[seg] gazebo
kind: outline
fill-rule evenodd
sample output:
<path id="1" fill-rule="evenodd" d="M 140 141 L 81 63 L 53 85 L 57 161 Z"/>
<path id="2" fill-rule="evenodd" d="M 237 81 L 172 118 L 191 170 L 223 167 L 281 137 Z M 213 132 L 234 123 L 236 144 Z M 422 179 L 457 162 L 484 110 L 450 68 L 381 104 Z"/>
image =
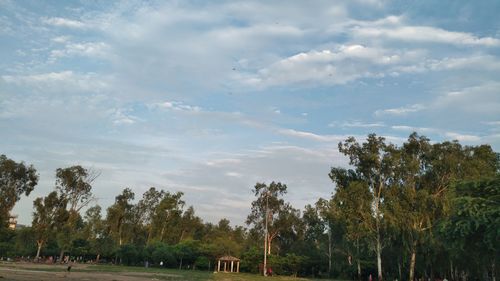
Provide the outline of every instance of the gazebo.
<path id="1" fill-rule="evenodd" d="M 237 258 L 232 256 L 223 256 L 218 259 L 217 272 L 221 272 L 221 264 L 222 266 L 223 272 L 232 272 L 239 273 L 240 259 Z"/>

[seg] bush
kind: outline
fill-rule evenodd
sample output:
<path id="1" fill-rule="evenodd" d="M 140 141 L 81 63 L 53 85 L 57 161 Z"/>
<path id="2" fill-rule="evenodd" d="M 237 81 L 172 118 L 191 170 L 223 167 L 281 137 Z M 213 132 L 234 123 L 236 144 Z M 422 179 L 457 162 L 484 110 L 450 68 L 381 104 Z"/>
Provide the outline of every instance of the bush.
<path id="1" fill-rule="evenodd" d="M 195 264 L 196 268 L 197 268 L 201 270 L 209 270 L 212 265 L 210 262 L 210 259 L 204 256 L 200 256 L 196 259 Z"/>
<path id="2" fill-rule="evenodd" d="M 122 245 L 118 251 L 118 255 L 120 258 L 122 263 L 126 265 L 135 265 L 139 263 L 140 261 L 140 256 L 138 251 L 136 247 L 132 244 L 125 244 L 127 245 Z"/>

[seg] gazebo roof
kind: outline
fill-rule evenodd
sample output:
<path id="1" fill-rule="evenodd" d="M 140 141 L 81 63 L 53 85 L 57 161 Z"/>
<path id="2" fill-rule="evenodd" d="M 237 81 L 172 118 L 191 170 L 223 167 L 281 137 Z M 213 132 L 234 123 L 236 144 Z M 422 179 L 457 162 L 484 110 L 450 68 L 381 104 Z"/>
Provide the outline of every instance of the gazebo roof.
<path id="1" fill-rule="evenodd" d="M 223 256 L 218 259 L 220 261 L 239 261 L 241 260 L 237 258 L 232 256 Z"/>

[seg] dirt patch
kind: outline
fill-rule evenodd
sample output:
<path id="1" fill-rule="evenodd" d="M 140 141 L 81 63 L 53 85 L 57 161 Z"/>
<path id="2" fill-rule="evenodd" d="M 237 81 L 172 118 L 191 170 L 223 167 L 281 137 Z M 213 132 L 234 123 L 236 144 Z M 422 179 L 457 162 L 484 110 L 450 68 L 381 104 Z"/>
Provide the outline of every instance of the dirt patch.
<path id="1" fill-rule="evenodd" d="M 154 273 L 112 273 L 90 272 L 55 272 L 38 270 L 34 267 L 29 269 L 17 267 L 9 267 L 9 268 L 0 266 L 0 280 L 19 281 L 55 281 L 60 280 L 83 281 L 146 281 L 167 279 L 174 276 L 170 276 Z"/>

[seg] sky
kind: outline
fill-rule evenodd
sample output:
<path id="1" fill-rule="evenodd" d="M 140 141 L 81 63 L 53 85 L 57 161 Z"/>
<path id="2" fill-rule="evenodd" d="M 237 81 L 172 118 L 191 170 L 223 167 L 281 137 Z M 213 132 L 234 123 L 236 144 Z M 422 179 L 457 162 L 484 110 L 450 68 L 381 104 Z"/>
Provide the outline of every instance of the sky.
<path id="1" fill-rule="evenodd" d="M 239 225 L 243 225 L 253 199 L 252 189 L 256 182 L 280 181 L 288 185 L 287 200 L 300 209 L 332 194 L 334 187 L 327 175 L 332 167 L 349 165 L 347 159 L 338 152 L 338 143 L 351 135 L 362 141 L 370 132 L 383 136 L 391 143 L 402 143 L 413 130 L 435 141 L 457 140 L 466 145 L 490 144 L 496 151 L 500 149 L 500 0 L 471 1 L 408 1 L 372 0 L 316 1 L 19 1 L 0 0 L 0 153 L 16 161 L 34 165 L 40 176 L 39 184 L 29 197 L 23 197 L 13 210 L 21 223 L 30 224 L 33 200 L 54 190 L 56 169 L 77 165 L 100 171 L 101 176 L 92 184 L 97 203 L 106 209 L 125 186 L 131 188 L 139 199 L 149 187 L 184 193 L 185 204 L 194 206 L 197 214 L 209 223 L 225 217 Z"/>

